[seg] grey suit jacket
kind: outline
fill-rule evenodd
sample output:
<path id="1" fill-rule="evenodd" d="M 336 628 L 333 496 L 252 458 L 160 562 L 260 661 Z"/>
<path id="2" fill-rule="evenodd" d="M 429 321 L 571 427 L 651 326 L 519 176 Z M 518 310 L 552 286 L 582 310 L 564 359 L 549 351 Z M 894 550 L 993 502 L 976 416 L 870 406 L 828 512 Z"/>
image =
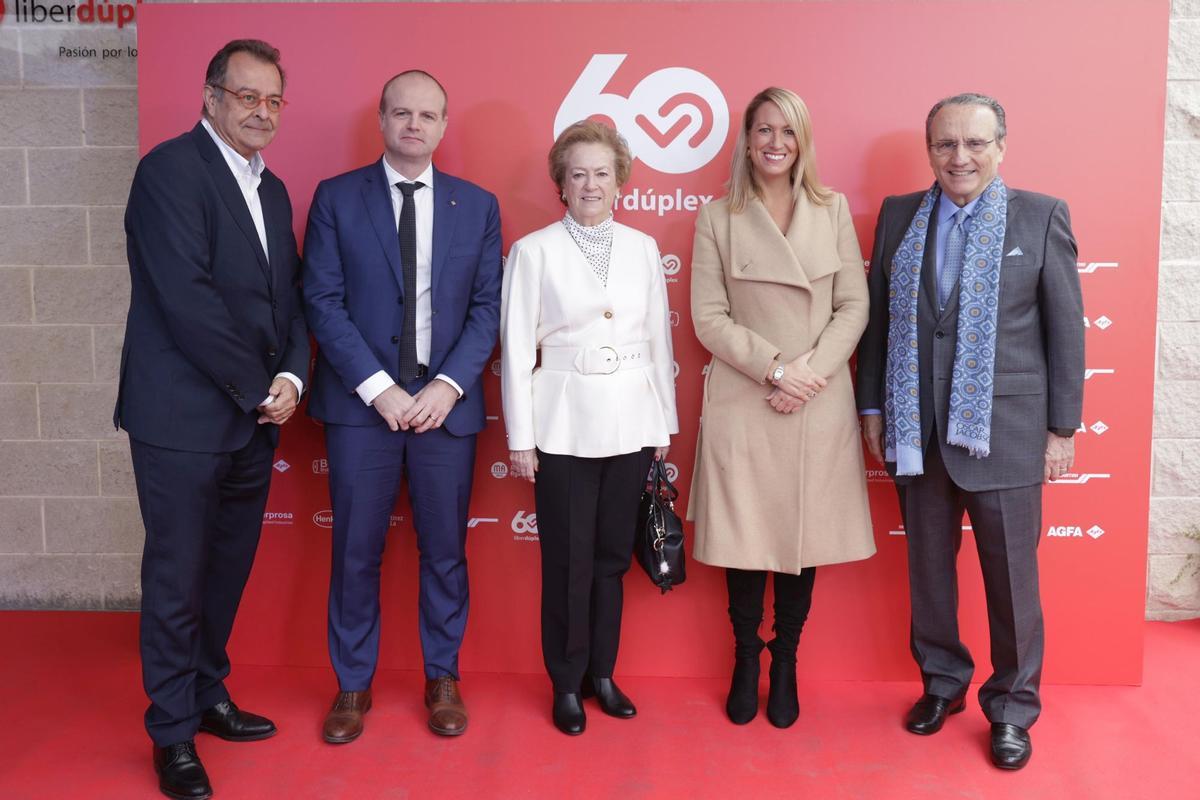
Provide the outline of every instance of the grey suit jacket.
<path id="1" fill-rule="evenodd" d="M 922 289 L 918 304 L 920 407 L 923 440 L 927 450 L 935 420 L 946 467 L 955 484 L 971 492 L 1031 485 L 1042 482 L 1047 429 L 1074 429 L 1080 426 L 1084 371 L 1084 334 L 1082 300 L 1077 268 L 1077 250 L 1065 202 L 1049 196 L 1010 188 L 1001 268 L 990 455 L 977 460 L 963 448 L 945 444 L 958 315 L 957 290 L 942 314 L 936 310 L 936 213 L 931 217 L 921 278 Z M 892 261 L 924 193 L 885 198 L 879 214 L 868 281 L 871 305 L 869 323 L 858 348 L 856 397 L 859 409 L 884 408 L 889 306 L 888 287 Z M 895 478 L 895 463 L 887 463 L 888 470 Z M 910 478 L 897 477 L 902 485 Z"/>

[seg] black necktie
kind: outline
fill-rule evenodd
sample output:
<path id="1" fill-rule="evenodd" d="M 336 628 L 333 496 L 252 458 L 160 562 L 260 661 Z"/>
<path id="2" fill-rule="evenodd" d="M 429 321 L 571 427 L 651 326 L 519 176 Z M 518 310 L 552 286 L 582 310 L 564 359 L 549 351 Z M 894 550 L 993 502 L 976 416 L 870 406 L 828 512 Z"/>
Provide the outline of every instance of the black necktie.
<path id="1" fill-rule="evenodd" d="M 397 182 L 396 186 L 404 197 L 399 218 L 398 232 L 403 278 L 404 310 L 399 357 L 399 381 L 404 384 L 413 380 L 418 374 L 418 360 L 416 346 L 416 304 L 417 300 L 416 273 L 417 248 L 416 241 L 416 210 L 413 196 L 416 190 L 424 186 L 421 182 Z"/>

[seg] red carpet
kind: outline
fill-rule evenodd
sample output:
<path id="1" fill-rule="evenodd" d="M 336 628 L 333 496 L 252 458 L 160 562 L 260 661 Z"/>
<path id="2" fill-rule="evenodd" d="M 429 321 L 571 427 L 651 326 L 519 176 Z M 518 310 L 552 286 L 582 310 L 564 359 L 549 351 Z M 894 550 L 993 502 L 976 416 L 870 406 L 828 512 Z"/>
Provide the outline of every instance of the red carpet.
<path id="1" fill-rule="evenodd" d="M 549 723 L 549 686 L 543 675 L 467 674 L 462 687 L 472 716 L 467 735 L 450 741 L 426 730 L 419 673 L 394 671 L 379 674 L 365 736 L 350 745 L 326 746 L 317 731 L 335 687 L 326 669 L 235 666 L 230 685 L 237 702 L 274 718 L 282 732 L 268 741 L 235 745 L 201 735 L 198 745 L 219 800 L 295 798 L 725 798 L 741 796 L 882 799 L 939 798 L 1050 800 L 1200 798 L 1200 695 L 1194 682 L 1200 671 L 1200 622 L 1147 624 L 1145 682 L 1141 687 L 1046 686 L 1044 717 L 1033 730 L 1034 754 L 1030 766 L 1018 773 L 1002 773 L 987 762 L 987 726 L 974 700 L 936 736 L 921 739 L 902 730 L 899 719 L 918 691 L 917 683 L 806 682 L 801 675 L 801 720 L 790 730 L 773 729 L 762 714 L 745 728 L 731 725 L 723 716 L 725 681 L 622 677 L 621 685 L 639 705 L 639 717 L 629 721 L 607 718 L 589 703 L 588 731 L 580 738 L 563 737 Z M 135 614 L 0 612 L 0 685 L 4 686 L 0 735 L 0 798 L 160 798 L 150 763 L 150 745 L 143 732 Z"/>

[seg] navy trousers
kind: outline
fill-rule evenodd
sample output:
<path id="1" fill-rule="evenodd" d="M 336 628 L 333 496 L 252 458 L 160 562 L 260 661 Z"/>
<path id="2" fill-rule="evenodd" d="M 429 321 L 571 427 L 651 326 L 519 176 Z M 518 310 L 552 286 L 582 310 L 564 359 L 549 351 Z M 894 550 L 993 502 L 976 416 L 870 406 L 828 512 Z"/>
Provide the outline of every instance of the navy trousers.
<path id="1" fill-rule="evenodd" d="M 258 544 L 271 477 L 274 449 L 266 426 L 259 426 L 245 447 L 230 453 L 202 453 L 170 450 L 131 439 L 130 444 L 138 497 L 146 534 L 141 569 L 142 596 L 140 646 L 144 686 L 151 702 L 144 717 L 147 730 L 155 745 L 166 746 L 194 738 L 202 711 L 230 697 L 223 683 L 230 670 L 226 647 Z"/>
<path id="2" fill-rule="evenodd" d="M 440 427 L 420 434 L 390 430 L 382 421 L 370 427 L 325 424 L 333 516 L 333 530 L 328 629 L 329 652 L 341 691 L 363 691 L 370 686 L 378 660 L 380 619 L 380 574 L 388 527 L 402 478 L 407 480 L 419 555 L 419 628 L 426 678 L 451 675 L 458 679 L 458 652 L 465 632 L 469 597 L 465 543 L 475 450 L 475 435 L 457 437 Z"/>

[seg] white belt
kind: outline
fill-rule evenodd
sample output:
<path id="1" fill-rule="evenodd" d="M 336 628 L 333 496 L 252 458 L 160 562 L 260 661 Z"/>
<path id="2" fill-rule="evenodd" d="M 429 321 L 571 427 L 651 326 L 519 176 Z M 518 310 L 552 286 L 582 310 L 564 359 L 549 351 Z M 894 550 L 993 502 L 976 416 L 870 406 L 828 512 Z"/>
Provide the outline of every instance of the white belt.
<path id="1" fill-rule="evenodd" d="M 635 369 L 649 367 L 651 362 L 649 341 L 622 346 L 585 347 L 545 346 L 541 348 L 541 367 L 548 370 L 577 371 L 582 374 L 608 374 L 624 369 Z"/>

